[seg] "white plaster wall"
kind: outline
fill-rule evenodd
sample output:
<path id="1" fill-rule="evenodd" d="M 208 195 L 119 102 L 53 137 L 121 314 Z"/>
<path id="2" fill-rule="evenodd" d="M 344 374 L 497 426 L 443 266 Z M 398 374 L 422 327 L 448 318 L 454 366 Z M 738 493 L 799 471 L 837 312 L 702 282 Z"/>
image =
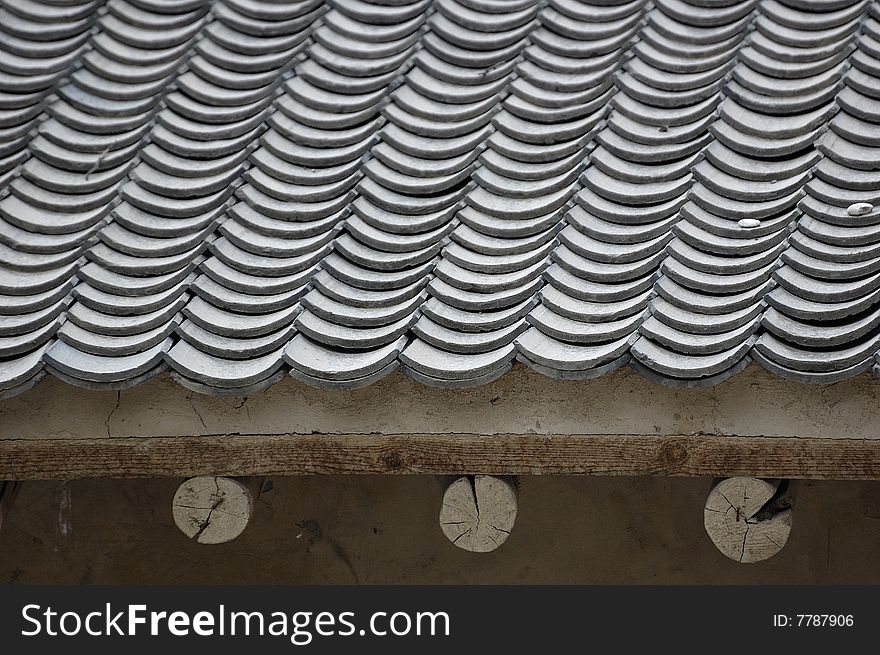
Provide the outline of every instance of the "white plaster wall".
<path id="1" fill-rule="evenodd" d="M 869 375 L 831 385 L 810 385 L 784 380 L 754 365 L 738 376 L 710 389 L 671 389 L 652 383 L 627 368 L 593 381 L 571 382 L 552 380 L 520 366 L 495 383 L 469 390 L 445 390 L 426 387 L 398 372 L 370 387 L 353 391 L 317 390 L 289 378 L 252 397 L 211 397 L 183 389 L 166 376 L 123 392 L 85 390 L 48 378 L 24 395 L 0 403 L 0 439 L 43 438 L 92 438 L 106 436 L 187 436 L 208 434 L 359 433 L 423 433 L 654 434 L 682 434 L 705 433 L 721 435 L 880 438 L 880 381 Z"/>

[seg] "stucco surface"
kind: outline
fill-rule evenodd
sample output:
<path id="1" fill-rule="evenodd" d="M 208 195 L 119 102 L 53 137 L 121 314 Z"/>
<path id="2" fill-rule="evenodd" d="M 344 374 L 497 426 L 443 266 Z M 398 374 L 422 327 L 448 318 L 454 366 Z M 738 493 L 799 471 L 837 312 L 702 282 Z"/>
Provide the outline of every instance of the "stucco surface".
<path id="1" fill-rule="evenodd" d="M 470 390 L 449 390 L 426 387 L 399 373 L 367 388 L 352 391 L 316 389 L 289 378 L 251 397 L 212 397 L 192 393 L 165 377 L 122 392 L 85 390 L 49 378 L 26 394 L 0 403 L 0 439 L 41 438 L 92 438 L 106 436 L 166 436 L 214 434 L 337 433 L 427 433 L 648 434 L 681 434 L 704 433 L 721 435 L 869 438 L 880 438 L 880 381 L 868 375 L 831 385 L 809 385 L 781 379 L 754 365 L 740 375 L 709 389 L 672 389 L 653 383 L 626 368 L 592 381 L 565 382 L 553 380 L 520 366 L 498 381 Z"/>

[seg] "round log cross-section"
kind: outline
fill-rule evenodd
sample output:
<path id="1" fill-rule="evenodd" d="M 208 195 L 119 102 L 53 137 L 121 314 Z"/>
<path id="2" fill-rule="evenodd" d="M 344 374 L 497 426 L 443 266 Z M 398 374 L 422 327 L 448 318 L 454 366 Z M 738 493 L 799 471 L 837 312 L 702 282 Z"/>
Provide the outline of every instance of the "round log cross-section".
<path id="1" fill-rule="evenodd" d="M 203 544 L 219 544 L 233 540 L 242 533 L 249 521 L 253 511 L 255 495 L 248 485 L 236 479 L 225 477 L 204 476 L 187 479 L 179 487 L 173 499 L 173 517 L 178 528 L 191 539 Z"/>
<path id="2" fill-rule="evenodd" d="M 440 513 L 440 525 L 447 538 L 458 547 L 471 552 L 489 552 L 495 550 L 505 542 L 514 525 L 517 512 L 517 501 L 515 485 L 509 480 L 487 475 L 459 477 L 448 486 L 444 494 L 442 507 Z"/>
<path id="3" fill-rule="evenodd" d="M 722 480 L 710 492 L 704 509 L 704 526 L 713 543 L 725 556 L 742 563 L 752 563 L 768 559 L 779 552 L 787 542 L 792 524 L 790 503 L 784 498 L 777 498 L 780 482 L 748 477 L 735 477 Z"/>

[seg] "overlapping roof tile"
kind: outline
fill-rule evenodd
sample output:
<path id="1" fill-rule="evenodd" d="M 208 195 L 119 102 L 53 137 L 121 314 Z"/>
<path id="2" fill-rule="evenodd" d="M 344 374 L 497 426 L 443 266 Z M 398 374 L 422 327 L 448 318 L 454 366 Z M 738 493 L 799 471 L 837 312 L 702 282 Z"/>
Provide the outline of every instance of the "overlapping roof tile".
<path id="1" fill-rule="evenodd" d="M 0 9 L 0 397 L 21 393 L 49 374 L 85 387 L 120 389 L 168 372 L 187 388 L 210 393 L 250 394 L 290 375 L 309 384 L 353 389 L 399 369 L 425 384 L 463 388 L 497 379 L 518 361 L 551 378 L 586 380 L 628 364 L 654 381 L 687 387 L 718 383 L 755 362 L 778 374 L 803 381 L 832 382 L 880 367 L 880 2 L 865 0 L 298 0 L 268 3 L 249 0 L 6 0 Z"/>

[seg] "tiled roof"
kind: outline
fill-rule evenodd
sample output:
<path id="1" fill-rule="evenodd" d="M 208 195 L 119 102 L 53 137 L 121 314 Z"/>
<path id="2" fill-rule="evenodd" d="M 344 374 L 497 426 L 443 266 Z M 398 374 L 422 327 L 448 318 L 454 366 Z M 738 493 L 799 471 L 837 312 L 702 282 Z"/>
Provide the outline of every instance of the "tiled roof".
<path id="1" fill-rule="evenodd" d="M 688 386 L 722 381 L 754 361 L 781 375 L 807 381 L 836 381 L 871 369 L 880 348 L 880 147 L 880 2 L 844 0 L 434 0 L 295 0 L 281 4 L 250 0 L 2 0 L 0 22 L 0 391 L 6 397 L 32 387 L 46 372 L 77 385 L 122 388 L 168 371 L 196 391 L 249 393 L 289 375 L 311 384 L 355 388 L 399 369 L 427 384 L 466 386 L 497 379 L 517 360 L 550 377 L 590 378 L 626 365 L 659 382 Z"/>

